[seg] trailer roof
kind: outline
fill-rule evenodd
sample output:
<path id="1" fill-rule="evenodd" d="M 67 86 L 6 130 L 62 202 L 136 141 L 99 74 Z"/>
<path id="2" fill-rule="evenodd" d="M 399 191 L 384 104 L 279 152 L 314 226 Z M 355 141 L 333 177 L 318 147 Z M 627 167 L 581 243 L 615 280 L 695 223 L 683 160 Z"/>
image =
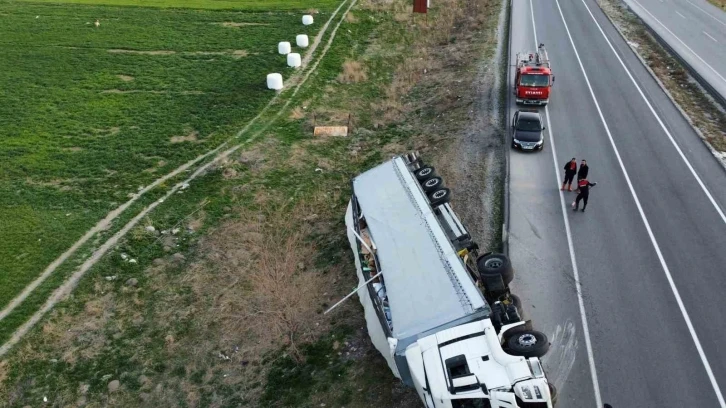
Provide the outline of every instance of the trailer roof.
<path id="1" fill-rule="evenodd" d="M 405 338 L 437 327 L 469 315 L 488 306 L 468 274 L 413 176 L 399 156 L 354 178 L 353 189 L 362 213 L 367 222 L 371 237 L 376 246 L 391 311 L 393 334 L 396 338 Z"/>

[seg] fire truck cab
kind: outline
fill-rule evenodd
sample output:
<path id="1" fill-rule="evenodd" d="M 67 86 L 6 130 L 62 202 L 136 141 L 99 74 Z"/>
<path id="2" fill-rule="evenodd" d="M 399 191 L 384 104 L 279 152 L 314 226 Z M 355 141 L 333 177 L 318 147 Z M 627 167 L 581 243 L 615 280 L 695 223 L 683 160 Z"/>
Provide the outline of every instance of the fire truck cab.
<path id="1" fill-rule="evenodd" d="M 545 106 L 549 101 L 550 91 L 555 79 L 552 73 L 549 59 L 544 44 L 539 44 L 538 48 L 536 53 L 517 53 L 517 61 L 515 81 L 515 95 L 517 104 Z"/>

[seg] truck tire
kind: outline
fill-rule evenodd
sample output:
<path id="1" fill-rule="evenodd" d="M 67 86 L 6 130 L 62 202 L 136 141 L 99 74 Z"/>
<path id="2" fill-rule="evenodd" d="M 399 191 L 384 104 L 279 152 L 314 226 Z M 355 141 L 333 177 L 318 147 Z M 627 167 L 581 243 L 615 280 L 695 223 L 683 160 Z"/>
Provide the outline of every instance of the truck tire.
<path id="1" fill-rule="evenodd" d="M 435 176 L 435 168 L 431 166 L 424 166 L 414 172 L 414 174 L 417 180 L 421 183 Z"/>
<path id="2" fill-rule="evenodd" d="M 537 331 L 527 330 L 515 334 L 507 339 L 507 343 L 508 349 L 508 353 L 512 355 L 521 356 L 526 358 L 537 357 L 543 357 L 547 352 L 549 350 L 550 344 L 545 334 Z"/>
<path id="3" fill-rule="evenodd" d="M 429 193 L 428 197 L 432 207 L 435 207 L 449 202 L 450 198 L 450 190 L 447 188 L 441 187 Z"/>
<path id="4" fill-rule="evenodd" d="M 421 183 L 421 185 L 423 189 L 426 193 L 432 192 L 437 189 L 443 186 L 443 180 L 439 177 L 433 177 Z"/>
<path id="5" fill-rule="evenodd" d="M 510 261 L 506 255 L 493 253 L 494 254 L 485 254 L 477 259 L 477 268 L 482 278 L 500 275 L 505 285 L 509 285 L 514 277 L 514 271 L 512 268 Z"/>

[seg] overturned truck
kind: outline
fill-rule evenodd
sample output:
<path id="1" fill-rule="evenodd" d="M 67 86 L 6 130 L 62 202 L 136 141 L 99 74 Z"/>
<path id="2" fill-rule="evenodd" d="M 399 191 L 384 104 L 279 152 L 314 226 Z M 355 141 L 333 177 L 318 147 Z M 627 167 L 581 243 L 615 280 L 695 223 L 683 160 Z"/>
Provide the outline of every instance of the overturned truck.
<path id="1" fill-rule="evenodd" d="M 547 352 L 549 343 L 545 335 L 530 328 L 530 323 L 522 320 L 520 301 L 508 288 L 514 273 L 506 256 L 494 253 L 478 254 L 479 249 L 449 205 L 450 192 L 432 167 L 425 165 L 416 153 L 396 157 L 355 177 L 352 182 L 353 192 L 346 214 L 347 230 L 361 287 L 358 294 L 364 309 L 368 332 L 375 347 L 383 355 L 394 375 L 416 390 L 426 408 L 553 407 L 555 389 L 547 380 L 539 358 Z"/>

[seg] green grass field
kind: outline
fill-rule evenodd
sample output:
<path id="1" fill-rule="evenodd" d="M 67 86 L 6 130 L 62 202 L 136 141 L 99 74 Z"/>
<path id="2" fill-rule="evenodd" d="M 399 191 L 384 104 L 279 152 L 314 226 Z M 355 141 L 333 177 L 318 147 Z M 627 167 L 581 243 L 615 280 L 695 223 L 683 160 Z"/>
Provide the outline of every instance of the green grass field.
<path id="1" fill-rule="evenodd" d="M 301 12 L 267 12 L 164 9 L 0 2 L 0 124 L 0 237 L 0 308 L 6 304 L 97 221 L 143 186 L 234 135 L 275 95 L 265 87 L 265 77 L 270 71 L 291 75 L 283 57 L 277 54 L 277 41 L 294 39 L 296 34 L 315 34 L 329 14 L 332 1 L 313 1 L 306 4 L 321 8 L 315 25 L 304 27 L 300 21 Z M 257 6 L 263 2 L 236 2 L 238 7 Z M 187 5 L 183 2 L 163 2 L 170 6 Z M 299 6 L 295 1 L 286 4 L 290 9 Z M 98 29 L 91 23 L 100 18 Z"/>

